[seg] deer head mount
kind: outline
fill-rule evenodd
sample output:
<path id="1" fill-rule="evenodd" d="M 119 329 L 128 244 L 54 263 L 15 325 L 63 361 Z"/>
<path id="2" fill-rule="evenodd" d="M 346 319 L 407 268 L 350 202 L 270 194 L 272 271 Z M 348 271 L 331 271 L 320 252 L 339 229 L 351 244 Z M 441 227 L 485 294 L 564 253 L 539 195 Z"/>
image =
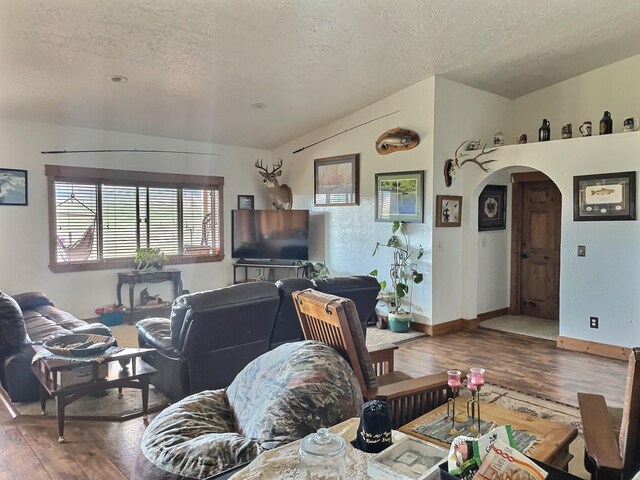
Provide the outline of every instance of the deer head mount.
<path id="1" fill-rule="evenodd" d="M 460 152 L 461 148 L 466 144 L 468 144 L 472 141 L 464 140 L 456 150 L 453 159 L 446 160 L 444 167 L 445 187 L 449 187 L 453 181 L 458 169 L 468 162 L 474 163 L 485 172 L 489 173 L 490 169 L 485 165 L 497 161 L 493 159 L 481 161 L 478 160 L 481 156 L 489 154 L 497 150 L 496 148 L 486 150 L 487 145 L 485 144 L 480 152 L 478 152 L 475 156 L 471 156 L 473 152 L 477 152 L 477 150 L 467 150 L 463 152 Z"/>
<path id="2" fill-rule="evenodd" d="M 266 186 L 270 200 L 274 207 L 279 210 L 290 210 L 292 207 L 292 192 L 290 187 L 286 184 L 280 185 L 277 179 L 282 173 L 281 169 L 283 164 L 282 158 L 280 159 L 278 164 L 272 165 L 272 169 L 270 172 L 268 167 L 264 167 L 261 158 L 260 160 L 256 160 L 255 167 L 259 169 L 259 173 L 263 178 L 263 182 Z"/>

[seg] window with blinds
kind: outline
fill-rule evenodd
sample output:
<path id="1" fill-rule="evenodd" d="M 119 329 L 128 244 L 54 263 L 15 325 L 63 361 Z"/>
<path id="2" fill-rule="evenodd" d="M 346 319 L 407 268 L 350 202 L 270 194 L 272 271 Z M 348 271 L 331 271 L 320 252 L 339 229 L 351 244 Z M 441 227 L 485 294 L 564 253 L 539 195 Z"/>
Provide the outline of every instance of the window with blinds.
<path id="1" fill-rule="evenodd" d="M 51 244 L 50 248 L 51 268 L 55 271 L 70 271 L 127 266 L 131 264 L 138 248 L 159 248 L 169 259 L 169 263 L 191 263 L 205 261 L 219 261 L 223 259 L 221 202 L 223 181 L 222 177 L 165 174 L 46 165 L 46 172 L 49 183 Z"/>

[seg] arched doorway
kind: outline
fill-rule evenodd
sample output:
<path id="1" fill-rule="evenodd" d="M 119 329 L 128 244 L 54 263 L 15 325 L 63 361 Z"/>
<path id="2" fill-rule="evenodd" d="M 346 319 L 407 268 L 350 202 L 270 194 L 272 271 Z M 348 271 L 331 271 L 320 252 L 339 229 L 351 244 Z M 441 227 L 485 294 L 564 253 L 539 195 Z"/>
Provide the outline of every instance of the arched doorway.
<path id="1" fill-rule="evenodd" d="M 478 318 L 482 327 L 522 334 L 555 341 L 559 331 L 559 287 L 561 219 L 561 193 L 553 181 L 541 172 L 529 168 L 514 167 L 504 169 L 487 178 L 477 193 L 479 197 L 485 185 L 497 184 L 508 185 L 507 214 L 508 221 L 505 229 L 500 232 L 479 232 L 478 253 L 479 262 L 478 293 Z M 500 242 L 502 246 L 502 257 L 493 252 L 494 276 L 502 291 L 497 293 L 507 308 L 488 308 L 487 303 L 483 304 L 483 296 L 491 279 L 482 274 L 483 255 L 492 254 L 490 247 Z"/>

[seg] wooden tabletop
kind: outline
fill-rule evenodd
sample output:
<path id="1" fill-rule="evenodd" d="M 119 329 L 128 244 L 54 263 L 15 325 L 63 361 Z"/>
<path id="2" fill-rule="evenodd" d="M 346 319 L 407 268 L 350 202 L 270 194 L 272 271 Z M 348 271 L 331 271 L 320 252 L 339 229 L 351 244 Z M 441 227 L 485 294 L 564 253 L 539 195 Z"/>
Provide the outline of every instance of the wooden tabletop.
<path id="1" fill-rule="evenodd" d="M 552 464 L 563 464 L 568 454 L 568 446 L 578 435 L 577 428 L 547 420 L 490 404 L 481 403 L 481 418 L 485 421 L 493 421 L 498 426 L 510 424 L 514 429 L 527 431 L 537 437 L 539 442 L 535 445 L 535 449 L 527 455 L 542 462 Z M 399 428 L 400 432 L 449 448 L 449 444 L 437 440 L 417 433 L 412 428 L 441 415 L 446 415 L 447 405 L 445 404 Z"/>

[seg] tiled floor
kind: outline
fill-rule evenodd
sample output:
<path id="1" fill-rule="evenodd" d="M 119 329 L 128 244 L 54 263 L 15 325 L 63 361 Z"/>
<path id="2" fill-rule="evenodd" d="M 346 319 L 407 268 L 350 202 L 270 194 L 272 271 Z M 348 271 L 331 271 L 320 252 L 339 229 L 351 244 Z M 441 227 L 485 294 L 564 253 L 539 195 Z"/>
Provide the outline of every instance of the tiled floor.
<path id="1" fill-rule="evenodd" d="M 522 315 L 507 315 L 486 320 L 480 323 L 480 328 L 485 328 L 513 333 L 540 338 L 551 340 L 555 341 L 559 333 L 559 322 L 555 320 L 551 320 Z"/>

